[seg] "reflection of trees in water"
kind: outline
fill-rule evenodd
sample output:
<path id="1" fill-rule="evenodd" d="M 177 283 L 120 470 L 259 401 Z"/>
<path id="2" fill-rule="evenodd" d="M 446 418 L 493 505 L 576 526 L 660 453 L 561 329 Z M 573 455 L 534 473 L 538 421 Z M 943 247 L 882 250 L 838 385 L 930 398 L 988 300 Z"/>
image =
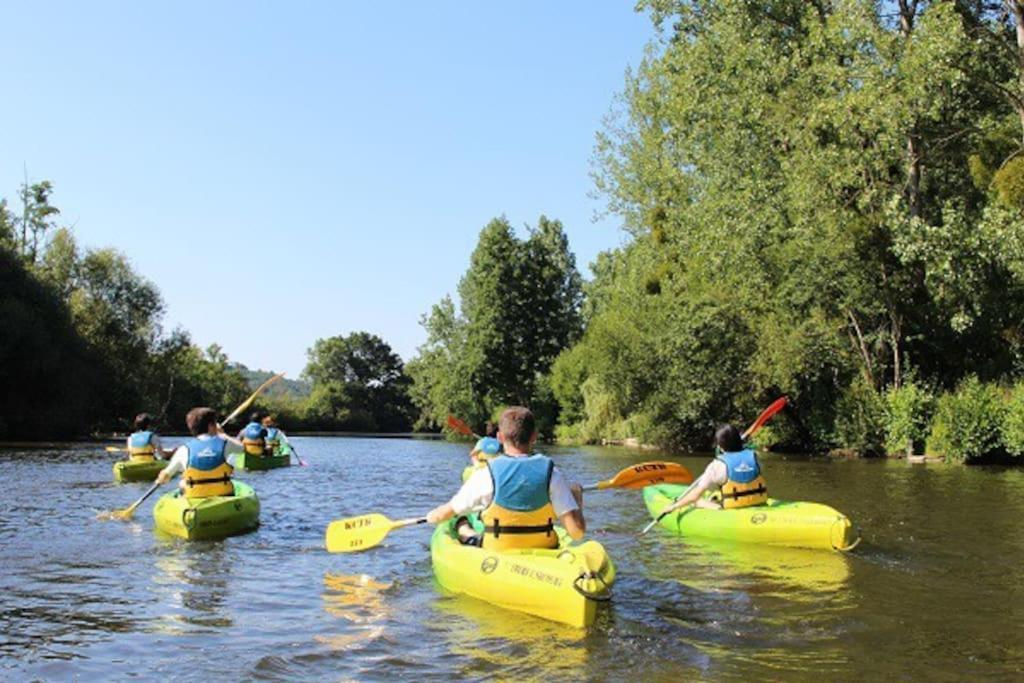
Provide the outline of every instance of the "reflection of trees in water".
<path id="1" fill-rule="evenodd" d="M 652 626 L 662 632 L 669 629 L 726 668 L 749 666 L 753 663 L 786 671 L 815 670 L 821 673 L 840 670 L 849 663 L 842 645 L 843 615 L 856 606 L 849 587 L 851 558 L 837 552 L 775 547 L 746 543 L 736 543 L 660 538 L 645 542 L 659 544 L 649 552 L 638 552 L 635 558 L 644 569 L 643 594 L 654 608 Z"/>
<path id="2" fill-rule="evenodd" d="M 390 609 L 387 603 L 387 592 L 393 584 L 380 582 L 365 574 L 357 575 L 347 575 L 327 572 L 324 576 L 323 609 L 330 615 L 347 622 L 344 632 L 330 635 L 319 635 L 314 639 L 335 650 L 344 650 L 358 644 L 363 644 L 380 638 L 385 633 L 385 625 L 390 615 Z"/>
<path id="3" fill-rule="evenodd" d="M 168 541 L 174 548 L 155 562 L 158 575 L 154 579 L 169 606 L 176 611 L 164 616 L 165 630 L 178 633 L 187 631 L 181 625 L 209 628 L 230 628 L 234 623 L 226 604 L 232 582 L 231 571 L 232 567 L 221 542 L 182 544 L 176 541 Z"/>

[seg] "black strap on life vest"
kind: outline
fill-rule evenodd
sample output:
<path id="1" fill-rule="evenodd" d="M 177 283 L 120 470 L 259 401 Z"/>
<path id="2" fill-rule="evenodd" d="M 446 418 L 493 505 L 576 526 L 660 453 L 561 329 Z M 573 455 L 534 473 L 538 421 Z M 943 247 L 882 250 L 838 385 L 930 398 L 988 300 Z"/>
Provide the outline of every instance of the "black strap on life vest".
<path id="1" fill-rule="evenodd" d="M 758 488 L 745 491 L 736 491 L 728 493 L 722 492 L 722 497 L 737 500 L 745 496 L 759 495 L 768 493 L 766 488 L 763 484 L 758 486 Z"/>
<path id="2" fill-rule="evenodd" d="M 187 486 L 194 486 L 203 484 L 218 483 L 228 483 L 232 480 L 230 475 L 225 473 L 223 476 L 217 478 L 199 479 L 194 479 L 190 478 L 186 479 Z"/>
<path id="3" fill-rule="evenodd" d="M 501 526 L 499 520 L 496 519 L 493 526 L 484 526 L 485 533 L 493 534 L 495 538 L 499 537 L 502 533 L 509 534 L 527 534 L 544 533 L 549 537 L 554 531 L 554 526 L 553 521 L 550 517 L 546 525 L 515 525 Z"/>

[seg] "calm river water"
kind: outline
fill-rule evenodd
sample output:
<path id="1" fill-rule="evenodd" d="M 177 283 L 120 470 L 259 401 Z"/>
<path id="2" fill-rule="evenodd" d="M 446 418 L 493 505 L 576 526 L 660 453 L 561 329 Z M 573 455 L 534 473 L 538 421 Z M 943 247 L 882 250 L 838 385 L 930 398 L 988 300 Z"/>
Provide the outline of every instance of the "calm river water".
<path id="1" fill-rule="evenodd" d="M 96 511 L 126 506 L 146 489 L 144 484 L 114 485 L 110 469 L 113 456 L 92 445 L 57 451 L 0 451 L 0 478 L 6 486 L 0 512 L 0 680 L 224 679 L 289 680 L 501 679 L 536 680 L 1021 680 L 1024 669 L 1024 471 L 865 461 L 833 461 L 767 456 L 763 461 L 775 496 L 825 502 L 848 514 L 861 529 L 864 541 L 852 555 L 689 544 L 658 529 L 641 538 L 637 533 L 649 519 L 638 491 L 610 491 L 590 493 L 585 502 L 590 535 L 608 548 L 620 569 L 613 602 L 587 633 L 444 593 L 432 580 L 428 527 L 394 531 L 382 545 L 362 554 L 330 555 L 323 548 L 324 530 L 332 519 L 375 510 L 394 518 L 421 515 L 457 490 L 467 447 L 437 441 L 299 437 L 295 443 L 310 466 L 240 475 L 259 492 L 263 508 L 260 530 L 222 542 L 193 544 L 154 536 L 151 497 L 129 523 L 96 520 Z M 608 448 L 549 449 L 561 467 L 584 484 L 597 481 L 632 463 L 658 456 Z M 673 458 L 699 473 L 706 458 Z"/>

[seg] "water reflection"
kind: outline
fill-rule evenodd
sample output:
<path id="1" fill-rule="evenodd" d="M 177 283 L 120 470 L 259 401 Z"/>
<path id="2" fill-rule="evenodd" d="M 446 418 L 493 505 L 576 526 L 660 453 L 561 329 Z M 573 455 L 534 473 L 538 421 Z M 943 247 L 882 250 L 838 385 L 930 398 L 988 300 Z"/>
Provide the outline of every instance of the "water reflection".
<path id="1" fill-rule="evenodd" d="M 394 584 L 377 581 L 367 574 L 349 575 L 327 572 L 323 578 L 324 589 L 321 595 L 324 611 L 330 615 L 346 622 L 343 632 L 316 636 L 315 640 L 334 650 L 344 650 L 383 637 L 390 612 L 387 600 L 387 593 Z"/>
<path id="2" fill-rule="evenodd" d="M 170 634 L 211 632 L 233 626 L 234 622 L 227 604 L 233 586 L 232 567 L 222 543 L 187 543 L 168 540 L 164 542 L 165 554 L 160 555 L 154 563 L 156 571 L 153 580 L 162 599 L 161 607 L 170 611 L 159 616 L 157 630 Z"/>

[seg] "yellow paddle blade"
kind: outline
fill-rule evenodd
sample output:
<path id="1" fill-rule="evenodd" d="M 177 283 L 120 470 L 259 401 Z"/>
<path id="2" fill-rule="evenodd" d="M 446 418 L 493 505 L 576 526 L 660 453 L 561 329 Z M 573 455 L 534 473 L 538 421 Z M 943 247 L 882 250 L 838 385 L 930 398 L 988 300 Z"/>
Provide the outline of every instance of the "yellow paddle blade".
<path id="1" fill-rule="evenodd" d="M 113 453 L 122 452 L 126 449 L 111 446 L 107 446 L 106 448 L 105 446 L 105 451 Z"/>
<path id="2" fill-rule="evenodd" d="M 272 384 L 284 377 L 284 373 L 280 373 L 271 377 L 262 384 L 241 404 L 221 422 L 222 425 L 230 422 L 241 413 L 248 409 L 259 395 L 263 391 Z"/>
<path id="3" fill-rule="evenodd" d="M 333 553 L 359 551 L 371 548 L 379 544 L 394 527 L 394 522 L 381 514 L 373 513 L 334 521 L 329 524 L 326 533 L 325 544 L 328 551 Z"/>
<path id="4" fill-rule="evenodd" d="M 604 489 L 609 488 L 640 489 L 648 486 L 662 483 L 683 484 L 693 483 L 693 475 L 688 469 L 678 463 L 666 462 L 645 462 L 623 469 L 612 479 L 603 481 L 591 488 Z"/>
<path id="5" fill-rule="evenodd" d="M 97 515 L 97 519 L 104 520 L 119 520 L 126 521 L 131 519 L 137 506 L 134 503 L 131 507 L 113 511 L 102 512 Z"/>

